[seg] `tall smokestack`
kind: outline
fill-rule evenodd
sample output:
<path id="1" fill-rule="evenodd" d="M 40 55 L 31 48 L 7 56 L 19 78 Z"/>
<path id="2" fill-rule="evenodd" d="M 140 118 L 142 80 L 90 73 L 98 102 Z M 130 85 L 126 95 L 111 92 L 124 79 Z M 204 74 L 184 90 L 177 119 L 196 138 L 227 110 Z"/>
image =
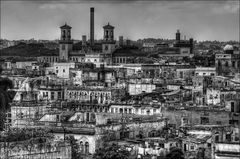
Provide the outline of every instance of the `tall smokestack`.
<path id="1" fill-rule="evenodd" d="M 91 7 L 90 10 L 90 46 L 93 46 L 94 44 L 94 7 Z"/>

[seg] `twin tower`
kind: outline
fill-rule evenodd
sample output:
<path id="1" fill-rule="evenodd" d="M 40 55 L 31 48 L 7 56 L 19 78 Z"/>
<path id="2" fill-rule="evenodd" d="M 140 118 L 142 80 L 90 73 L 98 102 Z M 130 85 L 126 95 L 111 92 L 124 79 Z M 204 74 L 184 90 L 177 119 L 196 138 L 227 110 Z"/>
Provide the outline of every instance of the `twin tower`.
<path id="1" fill-rule="evenodd" d="M 73 46 L 73 42 L 71 38 L 71 27 L 65 23 L 66 24 L 60 27 L 61 31 L 61 35 L 59 43 L 59 56 L 60 60 L 64 61 L 68 61 L 69 57 L 69 54 L 72 50 Z M 107 25 L 103 26 L 104 32 L 103 40 L 102 45 L 102 52 L 105 53 L 111 53 L 115 50 L 114 31 L 114 27 L 112 26 L 108 23 Z M 94 8 L 90 8 L 90 48 L 94 46 Z M 82 40 L 82 44 L 84 43 Z M 84 41 L 84 38 L 83 39 Z"/>

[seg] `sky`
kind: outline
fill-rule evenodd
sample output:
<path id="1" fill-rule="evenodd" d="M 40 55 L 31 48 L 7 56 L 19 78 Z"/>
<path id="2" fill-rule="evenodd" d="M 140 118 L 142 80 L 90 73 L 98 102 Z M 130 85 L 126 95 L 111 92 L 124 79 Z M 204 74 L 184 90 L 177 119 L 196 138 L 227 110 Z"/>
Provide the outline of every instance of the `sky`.
<path id="1" fill-rule="evenodd" d="M 158 38 L 171 39 L 175 38 L 175 34 L 177 29 L 187 38 L 193 38 L 199 41 L 208 40 L 215 40 L 224 41 L 235 40 L 239 41 L 239 0 L 220 0 L 216 1 L 212 0 L 208 1 L 190 0 L 169 1 L 143 0 L 100 0 L 96 1 L 92 0 L 60 0 L 56 1 L 39 0 L 35 1 L 27 0 L 1 0 L 1 29 L 1 38 L 10 40 L 29 39 L 44 39 L 48 40 L 59 39 L 60 35 L 60 26 L 66 23 L 72 27 L 72 39 L 81 39 L 82 35 L 90 36 L 90 7 L 95 7 L 95 39 L 101 39 L 103 36 L 103 26 L 109 23 L 115 27 L 115 39 L 122 35 L 126 39 L 136 40 L 146 38 Z"/>

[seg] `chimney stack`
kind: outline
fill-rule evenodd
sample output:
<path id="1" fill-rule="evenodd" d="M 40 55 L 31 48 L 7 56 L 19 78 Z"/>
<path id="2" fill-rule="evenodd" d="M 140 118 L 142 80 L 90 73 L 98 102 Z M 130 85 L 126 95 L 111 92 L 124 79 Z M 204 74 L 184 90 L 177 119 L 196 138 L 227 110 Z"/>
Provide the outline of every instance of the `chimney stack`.
<path id="1" fill-rule="evenodd" d="M 90 46 L 93 46 L 94 44 L 94 7 L 91 7 L 90 10 Z"/>

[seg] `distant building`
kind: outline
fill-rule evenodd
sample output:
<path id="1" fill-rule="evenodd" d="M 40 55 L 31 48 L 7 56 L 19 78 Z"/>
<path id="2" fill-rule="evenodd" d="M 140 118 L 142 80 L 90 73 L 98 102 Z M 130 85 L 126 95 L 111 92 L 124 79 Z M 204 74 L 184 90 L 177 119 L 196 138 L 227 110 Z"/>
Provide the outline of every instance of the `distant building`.
<path id="1" fill-rule="evenodd" d="M 197 67 L 195 70 L 195 76 L 216 76 L 216 68 L 214 67 Z"/>
<path id="2" fill-rule="evenodd" d="M 234 53 L 234 49 L 232 45 L 226 45 L 224 48 L 224 53 L 217 53 L 215 56 L 215 67 L 216 65 L 218 75 L 234 75 L 235 73 L 239 73 L 240 67 L 240 55 L 238 51 L 238 53 Z"/>
<path id="3" fill-rule="evenodd" d="M 69 70 L 70 68 L 74 68 L 75 67 L 75 63 L 71 62 L 57 62 L 59 63 L 54 63 L 53 66 L 54 71 L 57 76 L 63 78 L 67 78 L 71 77 L 69 75 Z"/>

